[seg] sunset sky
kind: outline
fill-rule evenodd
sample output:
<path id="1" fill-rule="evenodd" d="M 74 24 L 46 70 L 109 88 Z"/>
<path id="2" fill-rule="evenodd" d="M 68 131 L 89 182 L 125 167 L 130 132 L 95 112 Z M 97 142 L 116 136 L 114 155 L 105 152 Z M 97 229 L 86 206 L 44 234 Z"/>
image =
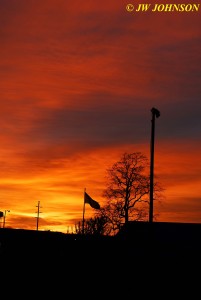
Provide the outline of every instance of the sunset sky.
<path id="1" fill-rule="evenodd" d="M 10 210 L 6 215 L 6 227 L 29 229 L 36 229 L 37 202 L 40 201 L 40 212 L 39 229 L 52 230 L 66 232 L 71 231 L 76 222 L 82 219 L 84 187 L 92 198 L 103 204 L 102 193 L 106 186 L 106 169 L 119 159 L 124 152 L 141 152 L 150 158 L 151 119 L 151 108 L 156 107 L 162 115 L 156 119 L 155 138 L 155 174 L 165 189 L 163 201 L 153 209 L 158 215 L 157 221 L 190 222 L 201 222 L 201 8 L 196 12 L 128 12 L 125 6 L 129 3 L 136 5 L 145 1 L 132 2 L 117 0 L 103 1 L 57 0 L 0 0 L 0 189 L 0 211 Z M 85 217 L 92 215 L 94 211 L 90 206 L 86 205 Z M 168 3 L 160 0 L 148 3 Z"/>

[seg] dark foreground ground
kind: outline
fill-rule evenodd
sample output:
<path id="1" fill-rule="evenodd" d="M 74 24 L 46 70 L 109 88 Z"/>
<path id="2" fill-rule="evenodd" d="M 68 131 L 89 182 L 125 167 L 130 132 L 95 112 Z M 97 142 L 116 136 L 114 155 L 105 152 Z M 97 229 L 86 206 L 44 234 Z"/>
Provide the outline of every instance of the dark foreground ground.
<path id="1" fill-rule="evenodd" d="M 37 296 L 37 292 L 44 293 L 49 296 L 53 296 L 52 292 L 57 294 L 56 299 L 68 299 L 69 292 L 74 299 L 82 294 L 86 297 L 100 298 L 110 293 L 115 297 L 131 297 L 137 292 L 143 298 L 150 293 L 156 298 L 162 288 L 165 289 L 160 299 L 174 287 L 174 291 L 180 292 L 180 298 L 183 291 L 191 290 L 191 297 L 201 285 L 200 281 L 201 267 L 201 224 L 179 224 L 161 223 L 153 224 L 134 222 L 123 228 L 119 235 L 111 237 L 102 237 L 86 236 L 53 232 L 21 230 L 4 228 L 0 228 L 0 249 L 1 271 L 0 278 L 2 287 L 9 286 L 7 293 L 18 291 L 22 296 L 28 290 L 30 295 Z M 2 289 L 4 294 L 6 289 Z"/>

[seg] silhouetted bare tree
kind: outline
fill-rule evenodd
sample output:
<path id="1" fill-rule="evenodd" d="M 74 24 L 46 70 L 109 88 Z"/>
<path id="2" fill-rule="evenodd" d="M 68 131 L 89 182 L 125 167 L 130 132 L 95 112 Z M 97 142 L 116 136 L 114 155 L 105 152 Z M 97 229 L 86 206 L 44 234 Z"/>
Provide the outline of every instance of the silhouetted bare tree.
<path id="1" fill-rule="evenodd" d="M 107 224 L 108 222 L 106 217 L 102 215 L 98 216 L 95 216 L 85 220 L 84 225 L 84 233 L 81 226 L 76 226 L 76 233 L 79 234 L 92 235 L 100 236 L 105 235 L 109 235 L 110 232 L 107 232 Z M 81 224 L 81 222 L 78 223 Z"/>
<path id="2" fill-rule="evenodd" d="M 96 216 L 93 218 L 88 219 L 90 220 L 86 220 L 84 230 L 85 234 L 99 235 L 103 235 L 107 232 L 106 231 L 105 225 L 107 224 L 107 220 L 106 217 L 102 216 Z"/>
<path id="3" fill-rule="evenodd" d="M 105 205 L 96 213 L 104 216 L 107 221 L 107 226 L 111 228 L 114 233 L 119 230 L 120 230 L 121 226 L 130 220 L 146 220 L 148 215 L 149 202 L 150 180 L 148 173 L 148 166 L 149 168 L 148 159 L 140 152 L 136 152 L 134 153 L 124 153 L 119 161 L 113 164 L 113 166 L 107 170 L 107 187 L 103 193 L 106 200 Z M 155 200 L 164 189 L 160 187 L 159 183 L 155 183 L 154 186 Z"/>

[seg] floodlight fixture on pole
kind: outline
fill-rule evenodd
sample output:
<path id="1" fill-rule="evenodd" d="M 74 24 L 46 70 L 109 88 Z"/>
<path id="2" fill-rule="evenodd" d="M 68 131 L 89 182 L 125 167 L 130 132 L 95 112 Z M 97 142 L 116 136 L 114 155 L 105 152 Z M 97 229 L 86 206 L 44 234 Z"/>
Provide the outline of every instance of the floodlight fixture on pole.
<path id="1" fill-rule="evenodd" d="M 159 110 L 153 107 L 151 110 L 152 116 L 152 121 L 151 119 L 152 124 L 151 131 L 151 141 L 150 158 L 150 199 L 149 216 L 149 222 L 152 223 L 153 221 L 153 202 L 154 184 L 154 149 L 155 131 L 155 118 L 157 118 L 161 115 L 160 114 Z"/>

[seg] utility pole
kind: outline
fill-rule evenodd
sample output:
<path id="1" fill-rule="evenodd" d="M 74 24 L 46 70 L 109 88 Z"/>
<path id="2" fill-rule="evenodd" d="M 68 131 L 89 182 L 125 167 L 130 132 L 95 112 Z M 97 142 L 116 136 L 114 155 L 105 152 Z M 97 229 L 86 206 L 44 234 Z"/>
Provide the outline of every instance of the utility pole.
<path id="1" fill-rule="evenodd" d="M 155 131 L 155 116 L 157 119 L 160 115 L 160 111 L 153 107 L 151 110 L 152 114 L 152 118 L 151 123 L 152 121 L 151 136 L 151 145 L 150 168 L 150 201 L 149 218 L 149 222 L 152 223 L 153 221 L 153 202 L 154 184 L 154 149 Z"/>
<path id="2" fill-rule="evenodd" d="M 36 206 L 37 208 L 37 215 L 36 219 L 37 221 L 36 225 L 36 229 L 38 232 L 39 220 L 39 216 L 41 212 L 40 211 L 40 201 L 38 201 L 38 205 Z"/>

